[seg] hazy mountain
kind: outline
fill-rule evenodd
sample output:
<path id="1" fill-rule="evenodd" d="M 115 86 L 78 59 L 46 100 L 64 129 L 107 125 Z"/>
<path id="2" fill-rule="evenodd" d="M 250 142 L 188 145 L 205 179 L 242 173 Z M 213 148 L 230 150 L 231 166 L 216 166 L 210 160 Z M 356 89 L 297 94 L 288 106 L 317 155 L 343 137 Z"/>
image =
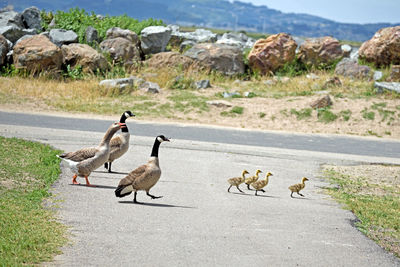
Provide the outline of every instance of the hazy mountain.
<path id="1" fill-rule="evenodd" d="M 97 14 L 110 15 L 120 15 L 125 14 L 140 20 L 150 18 L 162 19 L 166 24 L 172 24 L 219 28 L 257 32 L 274 33 L 285 32 L 296 36 L 313 37 L 330 35 L 342 40 L 364 41 L 371 38 L 378 29 L 395 25 L 389 23 L 371 24 L 358 24 L 340 23 L 312 15 L 292 13 L 285 13 L 263 6 L 257 6 L 237 1 L 231 2 L 223 0 L 106 0 L 100 1 L 84 0 L 6 0 L 4 5 L 13 5 L 15 10 L 20 11 L 29 6 L 36 6 L 47 11 L 54 10 L 61 10 L 66 11 L 72 7 L 82 8 L 89 12 L 93 11 Z"/>

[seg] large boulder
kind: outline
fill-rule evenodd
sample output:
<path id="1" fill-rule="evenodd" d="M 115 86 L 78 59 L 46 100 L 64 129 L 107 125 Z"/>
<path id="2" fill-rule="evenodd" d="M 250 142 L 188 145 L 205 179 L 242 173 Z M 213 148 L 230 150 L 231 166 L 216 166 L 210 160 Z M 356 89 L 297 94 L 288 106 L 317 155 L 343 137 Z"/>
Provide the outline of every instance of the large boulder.
<path id="1" fill-rule="evenodd" d="M 60 70 L 62 63 L 62 54 L 61 49 L 51 42 L 46 36 L 42 35 L 35 35 L 30 38 L 23 40 L 14 46 L 13 60 L 16 68 L 19 69 L 25 69 L 34 73 L 37 72 L 44 71 L 42 70 L 49 71 Z"/>
<path id="2" fill-rule="evenodd" d="M 56 45 L 60 47 L 63 45 L 67 45 L 73 43 L 77 43 L 78 41 L 78 36 L 75 32 L 71 30 L 57 29 L 51 29 L 49 33 L 50 40 Z"/>
<path id="3" fill-rule="evenodd" d="M 167 45 L 170 39 L 171 35 L 171 29 L 167 27 L 161 26 L 152 26 L 144 28 L 141 32 L 141 45 L 142 51 L 146 54 L 153 54 L 161 52 L 164 52 Z"/>
<path id="4" fill-rule="evenodd" d="M 120 37 L 128 40 L 135 44 L 135 45 L 139 43 L 139 39 L 138 35 L 134 32 L 130 30 L 126 29 L 122 29 L 118 27 L 114 27 L 109 29 L 108 29 L 106 33 L 106 39 L 112 39 Z"/>
<path id="5" fill-rule="evenodd" d="M 202 43 L 196 45 L 185 52 L 184 55 L 189 57 L 193 59 L 199 63 L 202 67 L 208 70 L 215 70 L 221 72 L 226 75 L 243 74 L 245 69 L 244 65 L 242 52 L 239 48 L 227 45 L 212 43 Z"/>
<path id="6" fill-rule="evenodd" d="M 63 63 L 72 67 L 74 67 L 78 65 L 82 66 L 82 70 L 85 72 L 89 72 L 93 73 L 97 70 L 103 71 L 108 69 L 108 65 L 107 61 L 104 56 L 99 53 L 93 48 L 86 44 L 81 44 L 73 43 L 75 44 L 63 45 L 61 48 L 63 56 Z"/>
<path id="7" fill-rule="evenodd" d="M 246 48 L 251 48 L 253 47 L 255 42 L 254 40 L 243 33 L 224 33 L 222 36 L 216 43 L 231 45 L 234 45 L 239 47 L 243 49 Z"/>
<path id="8" fill-rule="evenodd" d="M 6 60 L 7 53 L 9 52 L 9 46 L 7 40 L 4 36 L 0 35 L 0 66 L 4 64 Z"/>
<path id="9" fill-rule="evenodd" d="M 216 42 L 217 40 L 217 35 L 212 32 L 208 30 L 202 29 L 197 29 L 193 32 L 180 32 L 179 30 L 179 26 L 173 25 L 169 25 L 171 26 L 167 26 L 173 31 L 171 33 L 170 44 L 174 46 L 180 46 L 183 42 L 188 41 L 194 42 L 195 43 Z"/>
<path id="10" fill-rule="evenodd" d="M 107 39 L 100 43 L 100 47 L 102 51 L 109 54 L 112 59 L 118 62 L 122 62 L 128 65 L 133 64 L 133 63 L 141 60 L 140 51 L 138 47 L 133 43 L 129 40 L 121 37 L 111 39 Z"/>
<path id="11" fill-rule="evenodd" d="M 331 64 L 338 60 L 342 58 L 344 54 L 342 50 L 341 45 L 337 39 L 328 36 L 326 37 L 314 38 L 310 38 L 306 39 L 304 43 L 299 47 L 298 55 L 300 60 L 305 64 L 311 66 L 318 66 L 322 64 Z"/>
<path id="12" fill-rule="evenodd" d="M 158 69 L 159 68 L 172 67 L 176 67 L 180 66 L 184 69 L 186 69 L 193 65 L 194 65 L 194 61 L 192 58 L 179 54 L 181 53 L 175 52 L 162 52 L 154 55 L 149 59 L 145 61 L 145 64 L 150 67 Z"/>
<path id="13" fill-rule="evenodd" d="M 380 29 L 371 39 L 363 43 L 358 52 L 360 58 L 369 62 L 373 63 L 379 67 L 384 66 L 388 66 L 392 64 L 400 64 L 400 25 L 395 27 L 391 27 L 385 28 Z"/>
<path id="14" fill-rule="evenodd" d="M 272 35 L 265 39 L 259 39 L 254 45 L 248 56 L 249 65 L 252 70 L 256 70 L 261 72 L 261 74 L 268 74 L 277 70 L 283 66 L 287 63 L 293 61 L 295 57 L 295 53 L 297 45 L 293 38 L 289 35 L 285 33 L 278 34 Z"/>
<path id="15" fill-rule="evenodd" d="M 341 75 L 352 78 L 369 78 L 371 74 L 370 75 L 371 71 L 370 67 L 362 65 L 359 65 L 357 61 L 353 59 L 345 58 L 339 62 L 336 66 L 335 71 L 336 74 Z"/>
<path id="16" fill-rule="evenodd" d="M 30 8 L 26 8 L 21 14 L 21 16 L 22 22 L 25 28 L 30 29 L 34 29 L 38 31 L 42 30 L 41 29 L 41 21 L 40 10 L 36 7 L 28 7 Z"/>
<path id="17" fill-rule="evenodd" d="M 0 27 L 0 34 L 2 35 L 13 43 L 15 43 L 17 40 L 26 35 L 34 35 L 36 34 L 36 30 L 34 29 L 24 29 L 14 25 L 10 25 L 12 26 L 6 26 Z"/>
<path id="18" fill-rule="evenodd" d="M 17 12 L 10 10 L 12 11 L 8 11 L 0 12 L 0 27 L 7 26 L 15 26 L 19 28 L 23 28 L 24 27 L 22 22 L 21 15 Z"/>

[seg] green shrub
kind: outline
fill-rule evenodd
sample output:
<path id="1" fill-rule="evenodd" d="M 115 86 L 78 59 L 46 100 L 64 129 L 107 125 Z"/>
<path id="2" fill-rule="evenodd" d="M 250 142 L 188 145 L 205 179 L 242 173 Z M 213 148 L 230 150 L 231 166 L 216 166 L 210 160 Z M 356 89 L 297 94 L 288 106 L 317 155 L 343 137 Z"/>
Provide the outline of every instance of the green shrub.
<path id="1" fill-rule="evenodd" d="M 95 13 L 88 14 L 84 9 L 72 8 L 67 12 L 61 11 L 57 11 L 55 15 L 50 12 L 41 11 L 42 25 L 46 31 L 49 30 L 49 24 L 52 18 L 54 17 L 56 22 L 57 28 L 61 28 L 67 30 L 72 30 L 79 35 L 79 43 L 85 43 L 85 32 L 87 27 L 90 26 L 94 27 L 98 32 L 100 39 L 104 39 L 106 35 L 107 30 L 113 27 L 119 27 L 123 29 L 128 29 L 138 34 L 145 28 L 149 26 L 159 26 L 165 24 L 160 20 L 150 19 L 139 21 L 126 15 L 116 16 L 108 16 L 108 15 L 101 19 L 97 17 Z"/>
<path id="2" fill-rule="evenodd" d="M 298 120 L 306 119 L 310 117 L 311 117 L 312 111 L 312 109 L 310 108 L 305 108 L 303 109 L 302 109 L 298 111 L 295 109 L 291 109 L 290 112 L 291 114 L 295 115 Z"/>
<path id="3" fill-rule="evenodd" d="M 372 111 L 368 112 L 368 111 L 365 107 L 365 109 L 361 111 L 363 118 L 369 120 L 374 120 L 375 118 L 375 112 Z"/>
<path id="4" fill-rule="evenodd" d="M 330 112 L 329 108 L 320 108 L 318 109 L 317 110 L 318 114 L 317 112 L 318 121 L 326 123 L 329 123 L 334 121 L 339 117 L 331 111 Z"/>
<path id="5" fill-rule="evenodd" d="M 342 117 L 344 121 L 348 121 L 350 119 L 352 112 L 348 109 L 346 110 L 344 110 L 339 113 L 340 116 Z"/>

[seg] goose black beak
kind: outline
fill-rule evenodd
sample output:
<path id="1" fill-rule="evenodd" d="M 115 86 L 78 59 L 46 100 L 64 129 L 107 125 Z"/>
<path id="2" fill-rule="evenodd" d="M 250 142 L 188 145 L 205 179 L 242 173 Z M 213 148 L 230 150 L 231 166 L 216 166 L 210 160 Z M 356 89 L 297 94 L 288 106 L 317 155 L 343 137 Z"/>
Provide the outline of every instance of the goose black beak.
<path id="1" fill-rule="evenodd" d="M 165 141 L 171 142 L 170 141 L 170 139 L 166 138 L 165 137 Z"/>

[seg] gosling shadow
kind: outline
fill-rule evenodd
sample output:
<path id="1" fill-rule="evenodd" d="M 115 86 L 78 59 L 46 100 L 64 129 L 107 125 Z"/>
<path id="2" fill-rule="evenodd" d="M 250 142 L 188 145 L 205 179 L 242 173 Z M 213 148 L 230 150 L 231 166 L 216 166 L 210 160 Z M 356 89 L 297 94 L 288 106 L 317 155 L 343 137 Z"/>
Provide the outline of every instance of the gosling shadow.
<path id="1" fill-rule="evenodd" d="M 135 203 L 132 201 L 118 201 L 119 203 L 124 204 L 131 204 L 145 206 L 157 207 L 172 208 L 176 208 L 193 209 L 197 209 L 197 207 L 188 206 L 174 205 L 167 204 L 153 203 L 149 203 L 143 202 Z"/>
<path id="2" fill-rule="evenodd" d="M 257 196 L 253 193 L 251 194 L 236 192 L 231 192 L 232 194 L 239 195 L 258 197 L 262 197 L 273 198 L 279 198 L 281 197 L 266 195 L 262 195 L 258 194 Z"/>
<path id="3" fill-rule="evenodd" d="M 303 197 L 299 196 L 301 197 L 294 196 L 290 198 L 296 199 L 307 200 L 311 200 L 311 199 L 307 197 Z"/>
<path id="4" fill-rule="evenodd" d="M 91 186 L 89 186 L 85 184 L 68 184 L 72 186 L 77 186 L 86 187 L 92 189 L 98 189 L 96 188 L 103 189 L 112 189 L 114 190 L 118 187 L 113 186 L 99 185 L 95 184 L 91 184 Z"/>

